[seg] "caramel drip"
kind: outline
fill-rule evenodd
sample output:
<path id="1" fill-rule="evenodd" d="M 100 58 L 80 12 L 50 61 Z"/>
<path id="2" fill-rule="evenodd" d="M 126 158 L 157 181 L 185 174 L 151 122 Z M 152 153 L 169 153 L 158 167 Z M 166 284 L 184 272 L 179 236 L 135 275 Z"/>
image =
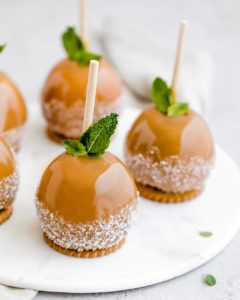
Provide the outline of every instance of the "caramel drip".
<path id="1" fill-rule="evenodd" d="M 0 180 L 11 175 L 13 172 L 15 168 L 15 165 L 13 156 L 9 148 L 6 144 L 1 138 L 0 140 Z"/>
<path id="2" fill-rule="evenodd" d="M 57 213 L 65 218 L 65 220 L 75 222 L 84 222 L 96 220 L 98 218 L 107 218 L 111 215 L 117 214 L 121 208 L 135 201 L 137 196 L 134 182 L 125 165 L 116 157 L 107 151 L 105 154 L 100 157 L 94 159 L 90 159 L 86 157 L 78 158 L 64 153 L 56 158 L 48 167 L 43 175 L 38 191 L 37 199 L 47 205 L 50 211 Z"/>
<path id="3" fill-rule="evenodd" d="M 209 130 L 204 120 L 198 114 L 191 110 L 187 115 L 175 117 L 170 117 L 160 113 L 157 109 L 152 107 L 143 111 L 134 123 L 128 134 L 127 141 L 127 149 L 132 154 L 153 155 L 157 155 L 156 160 L 173 155 L 181 155 L 198 156 L 207 160 L 213 157 L 214 150 L 213 141 Z M 154 154 L 150 152 L 153 148 L 157 149 L 157 154 L 153 150 Z"/>
<path id="4" fill-rule="evenodd" d="M 24 124 L 26 120 L 27 116 L 26 108 L 22 97 L 19 91 L 15 85 L 4 73 L 0 72 L 0 129 L 0 133 L 20 126 Z"/>
<path id="5" fill-rule="evenodd" d="M 68 59 L 65 59 L 56 65 L 50 73 L 43 88 L 42 97 L 42 102 L 48 102 L 54 99 L 61 101 L 67 106 L 71 106 L 77 102 L 85 102 L 86 96 L 87 80 L 88 82 L 89 65 L 82 66 L 75 62 Z M 98 78 L 98 84 L 96 94 L 96 103 L 104 103 L 108 104 L 114 101 L 121 95 L 122 91 L 122 87 L 117 74 L 115 70 L 109 65 L 107 61 L 103 59 L 100 62 Z"/>

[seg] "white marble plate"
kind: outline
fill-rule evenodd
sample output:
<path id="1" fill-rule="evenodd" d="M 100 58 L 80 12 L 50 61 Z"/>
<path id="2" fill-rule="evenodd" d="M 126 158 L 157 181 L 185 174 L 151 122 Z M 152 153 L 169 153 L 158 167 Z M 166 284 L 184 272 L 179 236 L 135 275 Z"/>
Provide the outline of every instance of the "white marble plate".
<path id="1" fill-rule="evenodd" d="M 0 227 L 0 283 L 25 288 L 47 291 L 80 293 L 105 292 L 136 288 L 164 281 L 180 275 L 193 269 L 206 262 L 222 250 L 230 241 L 239 228 L 240 222 L 240 174 L 238 169 L 231 158 L 217 146 L 215 167 L 207 184 L 205 192 L 198 198 L 188 203 L 171 205 L 155 203 L 144 199 L 140 199 L 140 213 L 137 221 L 130 232 L 127 242 L 124 247 L 111 255 L 94 259 L 81 259 L 69 257 L 58 253 L 48 247 L 42 239 L 42 235 L 36 215 L 34 204 L 34 193 L 44 168 L 54 157 L 62 151 L 62 147 L 51 142 L 46 137 L 43 130 L 44 124 L 39 112 L 33 109 L 19 158 L 19 164 L 21 179 L 21 186 L 15 206 L 14 214 L 10 220 Z M 138 112 L 134 110 L 126 110 L 121 119 L 118 132 L 112 144 L 111 149 L 114 153 L 121 155 L 123 140 L 127 130 Z M 215 233 L 211 238 L 202 238 L 198 232 L 204 230 Z"/>

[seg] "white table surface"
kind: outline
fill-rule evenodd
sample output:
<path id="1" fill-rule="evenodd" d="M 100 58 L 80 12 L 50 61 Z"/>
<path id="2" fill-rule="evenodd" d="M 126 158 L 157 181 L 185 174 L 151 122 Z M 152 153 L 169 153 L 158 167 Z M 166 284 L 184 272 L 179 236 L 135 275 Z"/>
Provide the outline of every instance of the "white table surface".
<path id="1" fill-rule="evenodd" d="M 105 17 L 113 15 L 134 20 L 142 26 L 172 40 L 174 46 L 177 29 L 177 24 L 180 19 L 185 18 L 189 20 L 191 24 L 187 45 L 190 49 L 199 48 L 213 55 L 215 66 L 215 75 L 213 85 L 212 109 L 207 117 L 216 140 L 221 146 L 225 148 L 240 166 L 240 102 L 238 98 L 239 92 L 240 64 L 240 2 L 236 0 L 199 0 L 171 0 L 165 1 L 161 0 L 110 0 L 90 0 L 90 31 L 97 33 L 101 32 L 101 25 Z M 0 66 L 12 76 L 21 88 L 27 101 L 37 101 L 40 88 L 48 70 L 63 54 L 58 37 L 67 25 L 77 25 L 78 19 L 78 0 L 21 0 L 0 0 L 0 43 L 5 41 L 9 42 L 5 53 L 0 56 Z M 228 247 L 214 259 L 198 269 L 171 281 L 145 288 L 129 291 L 106 294 L 81 295 L 38 293 L 36 300 L 55 299 L 135 299 L 192 300 L 209 299 L 231 300 L 240 299 L 240 232 Z M 205 286 L 201 276 L 206 273 L 214 274 L 218 282 L 215 287 Z"/>

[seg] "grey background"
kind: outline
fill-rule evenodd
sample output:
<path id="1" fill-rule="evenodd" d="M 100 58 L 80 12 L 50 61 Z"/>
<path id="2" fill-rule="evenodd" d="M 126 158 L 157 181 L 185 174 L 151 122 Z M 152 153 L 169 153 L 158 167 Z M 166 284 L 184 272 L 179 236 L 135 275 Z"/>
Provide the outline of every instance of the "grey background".
<path id="1" fill-rule="evenodd" d="M 240 67 L 240 2 L 236 0 L 181 0 L 140 0 L 100 0 L 89 0 L 90 31 L 95 34 L 101 32 L 103 19 L 110 15 L 127 18 L 148 29 L 167 38 L 175 45 L 177 21 L 184 18 L 190 20 L 190 27 L 187 46 L 191 50 L 200 49 L 210 53 L 213 57 L 215 65 L 215 73 L 212 91 L 212 107 L 207 116 L 208 121 L 216 140 L 235 160 L 240 166 L 240 99 L 239 95 Z M 49 69 L 63 54 L 58 41 L 58 36 L 67 25 L 76 25 L 78 21 L 78 1 L 72 0 L 24 0 L 20 1 L 14 0 L 0 0 L 0 42 L 7 40 L 10 48 L 0 59 L 1 68 L 6 69 L 9 73 L 21 87 L 27 101 L 36 101 L 43 81 Z M 170 300 L 207 299 L 235 300 L 240 299 L 240 236 L 239 232 L 230 245 L 219 255 L 203 266 L 187 274 L 168 282 L 136 290 L 106 294 L 80 295 L 39 293 L 35 300 L 74 299 L 163 299 Z M 217 279 L 217 285 L 213 287 L 206 286 L 201 277 L 206 273 L 214 274 Z M 30 77 L 28 69 L 31 65 L 32 73 Z M 50 43 L 55 45 L 55 51 L 50 47 Z M 40 46 L 36 52 L 36 44 Z"/>

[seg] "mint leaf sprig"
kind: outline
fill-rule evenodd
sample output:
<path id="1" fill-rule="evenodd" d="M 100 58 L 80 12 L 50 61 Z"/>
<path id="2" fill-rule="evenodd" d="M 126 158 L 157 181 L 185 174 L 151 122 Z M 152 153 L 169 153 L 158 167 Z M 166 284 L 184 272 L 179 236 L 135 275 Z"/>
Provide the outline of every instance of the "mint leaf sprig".
<path id="1" fill-rule="evenodd" d="M 162 113 L 169 116 L 180 116 L 184 115 L 188 113 L 189 107 L 187 103 L 179 103 L 181 102 L 174 103 L 173 98 L 173 91 L 168 86 L 165 81 L 158 77 L 154 80 L 154 81 L 151 88 L 151 97 L 153 102 L 158 110 Z"/>
<path id="2" fill-rule="evenodd" d="M 63 33 L 62 38 L 63 45 L 67 54 L 69 59 L 74 61 L 82 65 L 86 65 L 87 64 L 92 60 L 98 60 L 98 62 L 101 58 L 101 56 L 97 54 L 87 51 L 87 49 L 84 43 L 81 38 L 77 35 L 74 28 L 72 27 L 68 27 L 66 31 Z"/>
<path id="3" fill-rule="evenodd" d="M 6 44 L 2 44 L 1 46 L 0 44 L 0 53 L 3 52 L 4 48 L 5 50 Z"/>
<path id="4" fill-rule="evenodd" d="M 118 122 L 118 116 L 116 113 L 112 113 L 108 116 L 104 117 L 89 127 L 85 133 L 81 136 L 80 140 L 74 140 L 68 139 L 63 141 L 63 145 L 64 145 L 67 153 L 76 157 L 86 156 L 90 158 L 94 158 L 98 157 L 103 154 L 108 147 L 110 143 L 110 139 L 114 132 L 117 126 Z"/>

